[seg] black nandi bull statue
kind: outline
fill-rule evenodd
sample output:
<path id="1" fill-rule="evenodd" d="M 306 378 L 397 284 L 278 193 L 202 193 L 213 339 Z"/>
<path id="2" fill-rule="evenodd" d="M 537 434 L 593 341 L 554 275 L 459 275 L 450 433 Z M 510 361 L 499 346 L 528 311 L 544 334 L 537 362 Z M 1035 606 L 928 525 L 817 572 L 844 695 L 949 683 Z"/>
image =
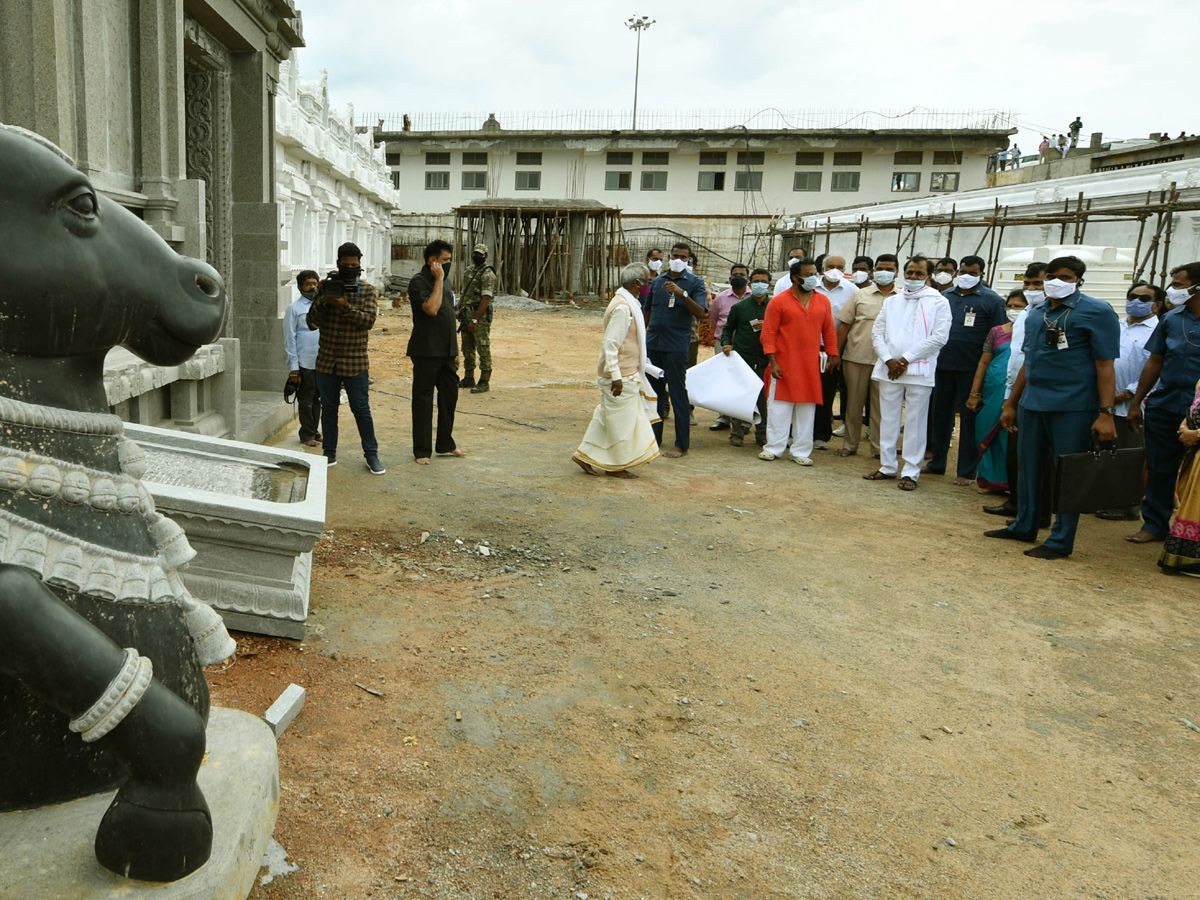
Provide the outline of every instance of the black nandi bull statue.
<path id="1" fill-rule="evenodd" d="M 177 572 L 194 555 L 179 527 L 159 514 L 140 480 L 146 459 L 108 410 L 101 369 L 107 350 L 121 344 L 157 365 L 178 365 L 218 334 L 225 314 L 224 288 L 217 272 L 203 262 L 178 256 L 137 217 L 98 193 L 58 148 L 34 134 L 0 124 L 0 642 L 0 811 L 35 807 L 120 788 L 98 827 L 94 850 L 100 863 L 120 875 L 151 881 L 175 881 L 205 864 L 211 851 L 212 817 L 195 779 L 205 750 L 208 691 L 201 666 L 227 659 L 236 647 L 212 609 L 190 597 Z"/>

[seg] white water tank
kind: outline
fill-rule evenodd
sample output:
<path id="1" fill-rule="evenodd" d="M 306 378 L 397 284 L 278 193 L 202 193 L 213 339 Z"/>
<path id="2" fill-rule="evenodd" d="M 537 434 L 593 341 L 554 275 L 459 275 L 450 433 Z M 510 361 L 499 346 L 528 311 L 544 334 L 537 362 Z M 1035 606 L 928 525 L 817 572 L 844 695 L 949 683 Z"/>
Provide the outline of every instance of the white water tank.
<path id="1" fill-rule="evenodd" d="M 1131 285 L 1134 268 L 1134 248 L 1123 248 L 1087 245 L 1049 245 L 1029 248 L 1015 247 L 1002 251 L 992 279 L 992 288 L 1004 297 L 1011 290 L 1022 287 L 1025 270 L 1029 263 L 1036 261 L 1047 263 L 1060 256 L 1076 256 L 1087 265 L 1082 291 L 1086 294 L 1109 302 L 1120 315 L 1124 313 L 1126 293 Z"/>

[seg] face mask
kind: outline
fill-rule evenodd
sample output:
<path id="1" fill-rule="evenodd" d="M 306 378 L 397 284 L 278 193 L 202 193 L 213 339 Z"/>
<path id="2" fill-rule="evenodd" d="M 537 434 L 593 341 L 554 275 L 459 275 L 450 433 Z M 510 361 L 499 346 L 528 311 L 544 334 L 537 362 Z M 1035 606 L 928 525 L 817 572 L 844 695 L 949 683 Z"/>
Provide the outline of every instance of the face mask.
<path id="1" fill-rule="evenodd" d="M 979 276 L 964 274 L 959 274 L 955 280 L 956 286 L 963 290 L 971 290 L 979 284 L 980 280 Z"/>
<path id="2" fill-rule="evenodd" d="M 824 280 L 830 284 L 835 285 L 844 278 L 844 274 L 840 269 L 836 269 L 827 270 L 824 274 Z"/>
<path id="3" fill-rule="evenodd" d="M 933 277 L 934 283 L 943 286 L 948 284 L 953 280 L 953 276 L 949 273 L 944 271 L 939 271 Z"/>
<path id="4" fill-rule="evenodd" d="M 804 278 L 801 283 L 800 286 L 803 291 L 810 292 L 815 291 L 820 283 L 820 278 L 816 275 L 811 275 Z"/>
<path id="5" fill-rule="evenodd" d="M 1187 302 L 1191 295 L 1194 288 L 1183 288 L 1179 289 L 1173 288 L 1168 288 L 1166 292 L 1168 301 L 1174 306 L 1177 306 Z"/>
<path id="6" fill-rule="evenodd" d="M 664 262 L 660 259 L 656 260 L 652 260 L 647 263 L 649 269 L 656 274 L 661 271 Z"/>
<path id="7" fill-rule="evenodd" d="M 730 285 L 736 291 L 742 291 L 748 283 L 748 277 L 741 275 L 736 275 L 731 277 Z"/>
<path id="8" fill-rule="evenodd" d="M 926 287 L 926 281 L 922 279 L 905 279 L 904 283 L 906 292 L 911 293 L 915 293 Z"/>
<path id="9" fill-rule="evenodd" d="M 1045 292 L 1040 290 L 1024 290 L 1023 293 L 1027 302 L 1030 307 L 1039 305 L 1045 301 L 1046 297 Z"/>
<path id="10" fill-rule="evenodd" d="M 1007 309 L 1006 314 L 1009 322 L 1015 323 L 1025 311 L 1024 309 Z"/>
<path id="11" fill-rule="evenodd" d="M 301 296 L 302 296 L 310 300 L 315 300 L 317 296 L 317 291 L 315 289 L 308 291 L 301 291 Z"/>
<path id="12" fill-rule="evenodd" d="M 1128 299 L 1126 305 L 1126 312 L 1129 317 L 1138 318 L 1149 316 L 1153 310 L 1153 301 L 1147 300 L 1142 300 Z"/>
<path id="13" fill-rule="evenodd" d="M 442 268 L 445 279 L 449 280 L 450 276 L 452 263 L 450 262 L 442 263 Z"/>
<path id="14" fill-rule="evenodd" d="M 896 273 L 889 270 L 875 270 L 874 280 L 876 284 L 885 287 L 891 285 L 895 281 Z"/>
<path id="15" fill-rule="evenodd" d="M 1045 293 L 1048 298 L 1055 299 L 1064 299 L 1075 293 L 1078 288 L 1077 283 L 1066 282 L 1059 279 L 1051 279 L 1044 282 Z"/>
<path id="16" fill-rule="evenodd" d="M 669 267 L 671 272 L 676 274 L 681 273 L 687 268 L 687 261 L 682 259 L 676 259 L 672 258 L 669 263 Z"/>
<path id="17" fill-rule="evenodd" d="M 476 254 L 471 257 L 473 261 L 476 266 L 480 266 L 484 264 L 486 260 L 486 256 Z"/>
<path id="18" fill-rule="evenodd" d="M 856 285 L 863 285 L 869 280 L 870 276 L 868 272 L 862 270 L 858 270 L 853 273 L 851 277 L 852 282 Z"/>
<path id="19" fill-rule="evenodd" d="M 800 262 L 802 258 L 790 258 L 788 264 L 791 269 Z"/>
<path id="20" fill-rule="evenodd" d="M 356 281 L 361 273 L 361 267 L 355 266 L 343 266 L 339 264 L 338 269 L 340 278 L 345 282 L 352 283 Z"/>
<path id="21" fill-rule="evenodd" d="M 756 282 L 749 285 L 752 295 L 756 298 L 760 298 L 766 295 L 770 287 L 769 283 L 761 282 Z"/>
<path id="22" fill-rule="evenodd" d="M 693 267 L 690 263 L 686 265 L 686 271 L 690 274 L 694 274 L 694 269 Z"/>

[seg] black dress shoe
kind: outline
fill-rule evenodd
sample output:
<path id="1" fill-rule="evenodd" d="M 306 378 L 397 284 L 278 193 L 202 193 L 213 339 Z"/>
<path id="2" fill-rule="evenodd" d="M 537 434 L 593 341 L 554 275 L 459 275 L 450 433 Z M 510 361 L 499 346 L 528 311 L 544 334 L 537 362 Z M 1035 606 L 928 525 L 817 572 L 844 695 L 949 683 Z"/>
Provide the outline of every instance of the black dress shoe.
<path id="1" fill-rule="evenodd" d="M 1006 528 L 984 531 L 984 536 L 991 538 L 1013 540 L 1032 543 L 1036 542 L 1037 538 L 1036 534 L 1032 536 L 1022 536 L 1017 534 Z"/>
<path id="2" fill-rule="evenodd" d="M 1015 516 L 1017 511 L 1016 505 L 1007 502 L 997 505 L 986 505 L 982 507 L 984 512 L 992 515 Z"/>
<path id="3" fill-rule="evenodd" d="M 709 426 L 709 431 L 718 431 L 725 430 L 730 428 L 730 424 L 726 422 L 719 421 Z"/>

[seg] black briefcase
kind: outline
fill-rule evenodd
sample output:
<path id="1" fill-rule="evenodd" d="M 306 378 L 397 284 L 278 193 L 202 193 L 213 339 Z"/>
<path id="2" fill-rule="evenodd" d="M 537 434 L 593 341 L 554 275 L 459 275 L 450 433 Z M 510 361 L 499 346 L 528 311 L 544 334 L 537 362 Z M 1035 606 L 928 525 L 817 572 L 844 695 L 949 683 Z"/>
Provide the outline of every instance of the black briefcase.
<path id="1" fill-rule="evenodd" d="M 1116 449 L 1114 443 L 1099 445 L 1094 441 L 1091 450 L 1079 453 L 1060 455 L 1057 460 L 1054 511 L 1063 514 L 1085 514 L 1107 509 L 1118 509 L 1141 505 L 1144 493 L 1145 449 L 1141 448 Z"/>

